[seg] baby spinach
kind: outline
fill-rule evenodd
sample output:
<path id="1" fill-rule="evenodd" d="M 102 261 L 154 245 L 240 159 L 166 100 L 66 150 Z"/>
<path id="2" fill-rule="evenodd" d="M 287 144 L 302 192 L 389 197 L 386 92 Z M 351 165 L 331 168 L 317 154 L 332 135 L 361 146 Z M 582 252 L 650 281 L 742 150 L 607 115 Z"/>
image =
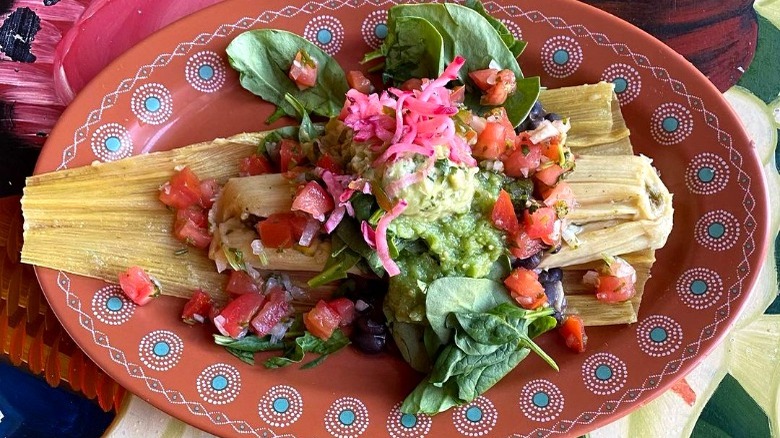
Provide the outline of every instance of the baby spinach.
<path id="1" fill-rule="evenodd" d="M 497 281 L 486 279 L 478 279 L 462 277 L 443 277 L 430 283 L 427 288 L 425 300 L 426 316 L 433 330 L 438 336 L 442 343 L 447 343 L 452 335 L 452 328 L 447 326 L 446 319 L 451 313 L 468 312 L 484 312 L 503 303 L 511 303 L 512 301 L 503 285 Z"/>
<path id="2" fill-rule="evenodd" d="M 233 40 L 226 49 L 230 65 L 239 72 L 241 85 L 246 89 L 278 107 L 277 115 L 282 113 L 294 117 L 298 116 L 296 109 L 285 98 L 285 94 L 290 94 L 300 101 L 307 111 L 326 117 L 332 117 L 338 115 L 344 103 L 344 96 L 348 88 L 344 72 L 337 62 L 329 55 L 302 37 L 286 31 L 271 29 L 259 29 L 242 33 Z M 318 73 L 315 86 L 301 91 L 287 75 L 298 50 L 305 50 L 318 64 Z"/>
<path id="3" fill-rule="evenodd" d="M 450 313 L 447 317 L 447 325 L 455 331 L 454 342 L 448 343 L 437 356 L 431 372 L 404 401 L 400 412 L 415 414 L 424 413 L 430 415 L 435 414 L 454 406 L 469 403 L 493 386 L 513 369 L 532 351 L 538 354 L 557 371 L 556 363 L 534 343 L 531 338 L 555 327 L 555 319 L 551 317 L 553 312 L 551 308 L 529 311 L 509 303 L 503 303 L 484 311 L 465 311 Z"/>
<path id="4" fill-rule="evenodd" d="M 398 21 L 405 17 L 416 17 L 427 21 L 438 31 L 442 38 L 442 51 L 445 62 L 450 62 L 458 55 L 465 57 L 466 63 L 459 73 L 459 78 L 462 83 L 471 85 L 472 92 L 467 94 L 466 105 L 476 111 L 481 112 L 486 109 L 479 104 L 479 91 L 468 77 L 468 72 L 493 67 L 510 70 L 517 76 L 517 89 L 504 103 L 509 119 L 515 127 L 519 125 L 525 118 L 538 97 L 540 88 L 538 78 L 524 78 L 517 61 L 515 52 L 521 50 L 505 26 L 496 20 L 490 21 L 483 16 L 484 8 L 477 10 L 452 3 L 399 5 L 390 8 L 388 15 L 388 36 L 398 32 Z M 402 60 L 392 58 L 393 53 L 388 51 L 385 65 L 394 65 Z M 510 36 L 513 41 L 508 43 Z"/>
<path id="5" fill-rule="evenodd" d="M 491 16 L 487 11 L 482 3 L 478 0 L 466 0 L 463 5 L 477 12 L 485 18 L 497 32 L 509 50 L 510 50 L 516 59 L 526 47 L 527 43 L 521 40 L 516 39 L 505 25 L 499 20 Z"/>
<path id="6" fill-rule="evenodd" d="M 406 16 L 395 19 L 392 24 L 394 30 L 388 33 L 382 45 L 374 51 L 366 54 L 362 62 L 367 62 L 380 57 L 384 57 L 383 79 L 386 83 L 391 82 L 398 85 L 411 78 L 419 78 L 436 77 L 444 69 L 443 46 L 442 37 L 433 25 L 427 20 L 413 16 Z"/>

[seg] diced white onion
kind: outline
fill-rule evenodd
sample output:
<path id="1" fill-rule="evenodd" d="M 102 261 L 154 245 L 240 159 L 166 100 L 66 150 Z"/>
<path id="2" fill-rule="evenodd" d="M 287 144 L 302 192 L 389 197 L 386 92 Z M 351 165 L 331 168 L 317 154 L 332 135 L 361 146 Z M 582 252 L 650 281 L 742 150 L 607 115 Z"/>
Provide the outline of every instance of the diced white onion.
<path id="1" fill-rule="evenodd" d="M 298 243 L 302 246 L 307 247 L 311 244 L 313 239 L 316 235 L 319 229 L 320 224 L 317 220 L 313 218 L 309 218 L 303 231 Z"/>
<path id="2" fill-rule="evenodd" d="M 359 312 L 361 312 L 369 308 L 369 304 L 364 301 L 360 299 L 358 299 L 355 303 L 355 309 Z"/>

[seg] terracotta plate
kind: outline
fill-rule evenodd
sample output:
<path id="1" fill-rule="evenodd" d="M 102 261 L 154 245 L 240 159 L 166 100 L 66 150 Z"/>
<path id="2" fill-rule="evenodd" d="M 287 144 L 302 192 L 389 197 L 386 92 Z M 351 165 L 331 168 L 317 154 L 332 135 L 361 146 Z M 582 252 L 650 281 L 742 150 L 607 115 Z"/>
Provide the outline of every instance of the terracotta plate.
<path id="1" fill-rule="evenodd" d="M 96 363 L 128 389 L 173 415 L 217 435 L 382 436 L 578 435 L 638 408 L 682 376 L 718 341 L 745 302 L 766 249 L 767 205 L 761 172 L 749 139 L 716 89 L 684 59 L 648 35 L 608 14 L 572 1 L 503 1 L 487 3 L 488 9 L 530 43 L 520 59 L 525 73 L 541 75 L 543 84 L 550 87 L 603 80 L 615 82 L 636 150 L 652 157 L 675 198 L 675 228 L 655 267 L 636 324 L 589 330 L 589 351 L 579 355 L 567 352 L 554 335 L 542 340 L 543 347 L 557 360 L 562 370 L 556 374 L 537 358 L 529 358 L 522 367 L 474 403 L 431 418 L 400 415 L 398 404 L 421 378 L 396 357 L 364 357 L 353 351 L 342 352 L 314 370 L 272 370 L 247 366 L 211 343 L 208 330 L 180 323 L 181 300 L 166 298 L 140 309 L 127 302 L 115 285 L 39 268 L 39 277 L 50 303 L 71 335 Z M 379 44 L 386 31 L 386 11 L 392 1 L 314 0 L 289 6 L 281 0 L 237 0 L 219 4 L 165 28 L 115 61 L 83 91 L 61 119 L 45 147 L 36 171 L 42 172 L 179 146 L 245 131 L 261 130 L 270 108 L 241 88 L 224 55 L 224 48 L 240 31 L 260 27 L 282 28 L 301 34 L 337 57 L 346 69 L 354 69 L 363 53 Z"/>

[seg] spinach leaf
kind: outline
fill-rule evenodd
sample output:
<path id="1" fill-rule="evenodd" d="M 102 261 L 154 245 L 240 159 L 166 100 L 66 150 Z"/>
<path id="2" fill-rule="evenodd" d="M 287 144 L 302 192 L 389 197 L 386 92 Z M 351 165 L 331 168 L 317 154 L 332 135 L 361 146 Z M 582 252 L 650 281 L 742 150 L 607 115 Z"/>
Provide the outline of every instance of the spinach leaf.
<path id="1" fill-rule="evenodd" d="M 523 121 L 538 98 L 540 87 L 538 78 L 524 78 L 516 58 L 517 54 L 522 48 L 511 35 L 506 27 L 496 20 L 488 20 L 483 14 L 487 15 L 483 8 L 478 10 L 452 3 L 432 4 L 398 5 L 391 8 L 388 14 L 388 38 L 396 38 L 399 31 L 398 22 L 404 17 L 416 17 L 427 21 L 440 33 L 442 40 L 442 53 L 445 63 L 451 62 L 458 54 L 466 58 L 466 64 L 459 72 L 459 78 L 462 83 L 470 85 L 473 91 L 478 90 L 468 76 L 468 72 L 487 68 L 493 66 L 511 70 L 517 77 L 517 91 L 508 97 L 504 105 L 511 123 L 516 127 Z M 486 108 L 479 104 L 479 92 L 467 93 L 466 106 L 477 112 L 484 112 Z M 409 61 L 393 52 L 386 51 L 385 66 L 393 66 Z"/>
<path id="2" fill-rule="evenodd" d="M 308 281 L 307 284 L 311 287 L 317 287 L 339 279 L 347 278 L 347 272 L 361 260 L 361 256 L 345 246 L 341 251 L 335 252 L 328 259 L 322 272 Z"/>
<path id="3" fill-rule="evenodd" d="M 450 313 L 471 312 L 485 312 L 502 303 L 511 303 L 512 300 L 503 285 L 499 282 L 487 279 L 480 279 L 453 277 L 444 277 L 431 282 L 428 286 L 425 300 L 426 316 L 433 330 L 438 336 L 442 343 L 447 343 L 452 335 L 451 329 L 446 326 L 446 318 Z"/>
<path id="4" fill-rule="evenodd" d="M 363 238 L 358 222 L 350 217 L 345 217 L 335 230 L 335 234 L 353 251 L 365 259 L 369 266 L 376 275 L 380 277 L 384 276 L 385 271 L 376 251 L 370 248 Z"/>
<path id="5" fill-rule="evenodd" d="M 426 373 L 430 371 L 432 363 L 432 356 L 429 356 L 425 343 L 425 331 L 427 327 L 421 324 L 417 324 L 395 321 L 390 324 L 390 332 L 394 341 L 405 361 L 411 365 L 414 370 Z"/>
<path id="6" fill-rule="evenodd" d="M 298 136 L 299 128 L 298 126 L 284 126 L 267 132 L 260 141 L 258 145 L 257 153 L 265 155 L 270 157 L 268 143 L 277 143 L 285 138 L 290 139 L 296 138 Z"/>
<path id="7" fill-rule="evenodd" d="M 307 332 L 302 336 L 295 339 L 293 345 L 285 351 L 283 356 L 279 356 L 270 358 L 264 363 L 267 368 L 278 368 L 301 362 L 304 358 L 306 353 L 312 353 L 320 355 L 320 357 L 304 365 L 303 368 L 310 368 L 317 365 L 323 361 L 325 357 L 350 344 L 349 338 L 340 330 L 336 330 L 328 340 L 323 340 Z"/>
<path id="8" fill-rule="evenodd" d="M 216 344 L 235 350 L 254 353 L 254 352 L 278 350 L 284 349 L 284 344 L 281 342 L 270 343 L 270 336 L 263 337 L 259 337 L 255 335 L 248 335 L 241 339 L 237 340 L 227 336 L 217 335 L 215 333 L 214 338 Z"/>
<path id="9" fill-rule="evenodd" d="M 230 64 L 240 75 L 240 82 L 245 89 L 278 106 L 277 112 L 295 117 L 299 114 L 285 98 L 285 94 L 290 94 L 300 101 L 307 111 L 330 118 L 339 114 L 344 102 L 344 96 L 348 89 L 344 71 L 334 59 L 315 45 L 303 38 L 290 32 L 271 29 L 259 29 L 242 33 L 229 44 L 226 50 Z M 315 86 L 300 91 L 295 84 L 287 75 L 295 55 L 300 50 L 305 50 L 318 64 L 318 73 Z"/>
<path id="10" fill-rule="evenodd" d="M 435 414 L 452 406 L 468 403 L 489 389 L 510 372 L 533 350 L 557 370 L 557 366 L 552 359 L 537 346 L 529 336 L 529 328 L 534 327 L 532 334 L 538 334 L 553 327 L 547 320 L 554 311 L 550 308 L 528 311 L 508 303 L 501 303 L 487 310 L 454 312 L 447 317 L 447 321 L 455 329 L 454 341 L 444 347 L 437 357 L 430 373 L 406 399 L 400 410 L 405 413 L 416 413 Z"/>
<path id="11" fill-rule="evenodd" d="M 517 58 L 526 47 L 527 43 L 521 40 L 516 39 L 505 25 L 500 21 L 489 14 L 480 0 L 466 0 L 463 5 L 477 12 L 485 18 L 497 32 L 507 47 L 512 53 Z"/>
<path id="12" fill-rule="evenodd" d="M 423 78 L 436 77 L 444 69 L 443 46 L 442 36 L 430 22 L 422 18 L 411 16 L 397 17 L 393 24 L 393 31 L 388 33 L 383 43 L 377 50 L 367 53 L 362 62 L 367 62 L 380 57 L 385 57 L 383 73 L 383 80 L 387 83 L 391 82 L 398 85 L 411 78 Z"/>
<path id="13" fill-rule="evenodd" d="M 254 357 L 254 353 L 233 348 L 229 347 L 225 347 L 226 351 L 239 359 L 244 362 L 250 365 L 254 365 L 255 363 Z"/>
<path id="14" fill-rule="evenodd" d="M 285 99 L 296 111 L 301 121 L 298 131 L 298 139 L 301 144 L 309 144 L 321 136 L 324 132 L 324 128 L 322 125 L 314 124 L 311 120 L 308 112 L 302 103 L 290 93 L 285 94 Z"/>

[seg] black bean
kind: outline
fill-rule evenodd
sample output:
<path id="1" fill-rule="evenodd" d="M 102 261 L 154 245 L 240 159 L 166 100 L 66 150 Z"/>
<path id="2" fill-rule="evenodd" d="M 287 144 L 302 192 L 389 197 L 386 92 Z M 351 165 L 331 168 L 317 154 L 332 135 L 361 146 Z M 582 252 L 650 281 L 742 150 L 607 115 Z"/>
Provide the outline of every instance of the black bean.
<path id="1" fill-rule="evenodd" d="M 543 251 L 540 251 L 535 254 L 525 259 L 517 259 L 512 263 L 512 267 L 515 268 L 521 267 L 527 269 L 533 269 L 537 267 L 541 261 L 543 255 Z"/>
<path id="2" fill-rule="evenodd" d="M 562 116 L 556 113 L 549 113 L 544 116 L 544 117 L 546 120 L 551 121 L 562 120 Z"/>
<path id="3" fill-rule="evenodd" d="M 379 353 L 384 349 L 386 342 L 386 334 L 378 335 L 362 332 L 357 332 L 352 336 L 351 340 L 354 346 L 360 351 L 369 354 L 375 354 Z"/>
<path id="4" fill-rule="evenodd" d="M 560 281 L 562 281 L 563 275 L 563 271 L 559 268 L 551 268 L 551 269 L 540 272 L 538 278 L 539 282 L 543 284 Z"/>
<path id="5" fill-rule="evenodd" d="M 361 316 L 357 318 L 355 325 L 356 330 L 360 331 L 374 335 L 383 335 L 387 333 L 387 328 L 383 321 L 378 321 L 365 315 L 361 315 Z"/>

